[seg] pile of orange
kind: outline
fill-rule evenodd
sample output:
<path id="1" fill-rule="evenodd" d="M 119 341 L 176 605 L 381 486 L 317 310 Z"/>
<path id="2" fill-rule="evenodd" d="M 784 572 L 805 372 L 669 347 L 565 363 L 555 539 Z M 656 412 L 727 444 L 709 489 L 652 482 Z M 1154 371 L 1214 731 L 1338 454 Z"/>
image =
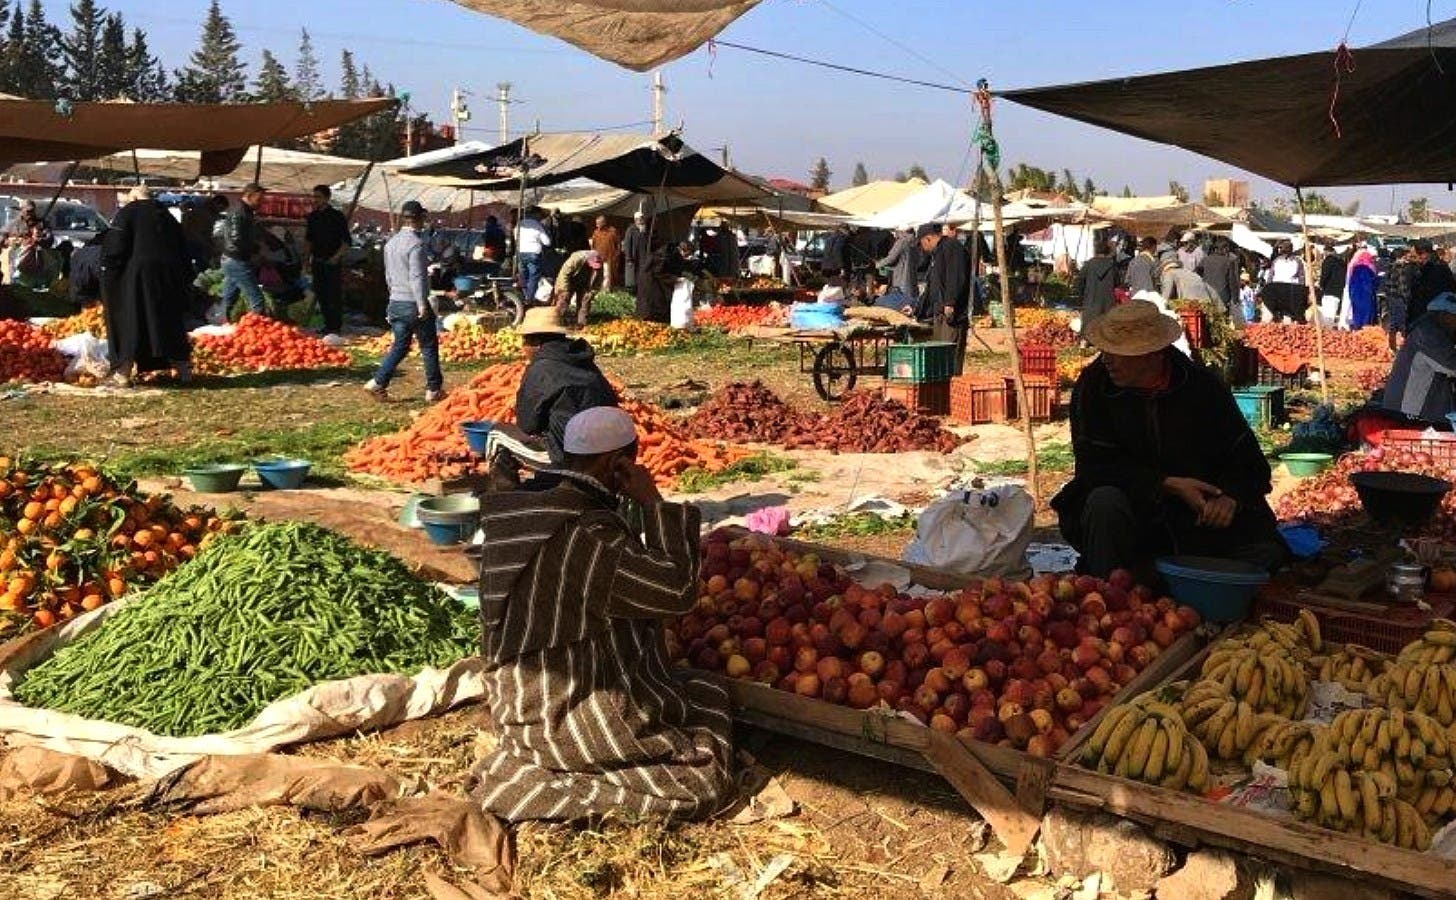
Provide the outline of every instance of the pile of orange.
<path id="1" fill-rule="evenodd" d="M 325 344 L 322 340 L 291 325 L 262 315 L 247 313 L 240 319 L 232 333 L 225 335 L 201 335 L 193 339 L 193 370 L 199 374 L 224 375 L 279 370 L 298 370 L 346 367 L 351 363 L 350 354 Z"/>
<path id="2" fill-rule="evenodd" d="M 16 320 L 0 320 L 0 384 L 17 381 L 30 382 L 42 382 L 59 381 L 63 379 L 66 366 L 65 358 L 52 347 L 52 338 L 42 331 L 24 322 Z"/>

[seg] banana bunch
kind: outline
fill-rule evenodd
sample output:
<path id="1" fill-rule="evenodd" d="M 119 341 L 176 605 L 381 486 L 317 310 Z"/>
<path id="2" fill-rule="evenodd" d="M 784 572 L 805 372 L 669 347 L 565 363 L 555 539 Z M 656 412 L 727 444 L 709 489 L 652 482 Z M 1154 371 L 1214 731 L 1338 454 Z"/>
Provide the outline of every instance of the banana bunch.
<path id="1" fill-rule="evenodd" d="M 1450 741 L 1442 728 L 1429 716 L 1397 709 L 1368 708 L 1360 710 L 1346 710 L 1337 714 L 1324 736 L 1323 746 L 1341 766 L 1352 766 L 1362 771 L 1383 773 L 1397 785 L 1400 797 L 1408 801 L 1416 800 L 1428 785 L 1440 788 L 1451 784 L 1453 777 Z"/>
<path id="2" fill-rule="evenodd" d="M 1293 655 L 1297 659 L 1303 661 L 1322 649 L 1323 643 L 1318 619 L 1308 609 L 1301 609 L 1293 623 L 1282 623 L 1267 618 L 1258 625 L 1250 628 L 1223 641 L 1220 646 L 1230 648 L 1244 648 L 1261 651 L 1276 650 Z"/>
<path id="3" fill-rule="evenodd" d="M 1185 728 L 1177 709 L 1165 703 L 1140 698 L 1136 701 L 1109 709 L 1083 750 L 1082 761 L 1102 772 L 1176 790 L 1188 789 L 1201 792 L 1208 785 L 1209 763 L 1206 750 Z"/>
<path id="4" fill-rule="evenodd" d="M 1383 771 L 1358 771 L 1353 773 L 1339 764 L 1337 755 L 1327 748 L 1318 748 L 1289 773 L 1290 790 L 1296 816 L 1324 827 L 1348 832 L 1359 832 L 1367 838 L 1409 849 L 1426 851 L 1431 845 L 1431 831 L 1415 806 L 1398 798 L 1395 780 Z"/>
<path id="5" fill-rule="evenodd" d="M 1456 622 L 1447 619 L 1437 618 L 1431 624 L 1431 628 L 1419 639 L 1405 646 L 1397 657 L 1397 662 L 1416 665 L 1444 664 L 1456 662 Z"/>
<path id="6" fill-rule="evenodd" d="M 1303 716 L 1307 699 L 1307 680 L 1303 667 L 1290 661 L 1290 653 L 1282 642 L 1270 640 L 1263 643 L 1257 648 L 1246 646 L 1231 646 L 1226 642 L 1213 649 L 1205 660 L 1201 672 L 1203 680 L 1219 682 L 1233 698 L 1244 701 L 1256 712 L 1276 713 L 1286 719 L 1298 719 Z"/>
<path id="7" fill-rule="evenodd" d="M 1366 693 L 1377 703 L 1396 710 L 1411 710 L 1434 717 L 1443 726 L 1451 726 L 1456 719 L 1456 663 L 1424 663 L 1397 661 L 1387 667 L 1386 671 L 1372 679 L 1366 688 Z"/>
<path id="8" fill-rule="evenodd" d="M 1188 731 L 1200 741 L 1211 757 L 1224 760 L 1242 759 L 1250 766 L 1257 757 L 1252 750 L 1262 744 L 1266 732 L 1286 720 L 1274 714 L 1256 712 L 1248 702 L 1234 698 L 1220 681 L 1199 681 L 1185 691 L 1178 711 Z"/>
<path id="9" fill-rule="evenodd" d="M 1364 693 L 1369 684 L 1386 665 L 1387 658 L 1372 649 L 1353 644 L 1346 644 L 1325 655 L 1312 657 L 1308 664 L 1309 670 L 1318 681 L 1339 683 L 1348 690 L 1357 693 Z"/>
<path id="10" fill-rule="evenodd" d="M 1254 760 L 1263 760 L 1288 772 L 1301 763 L 1323 740 L 1326 726 L 1313 722 L 1276 719 L 1274 723 L 1264 730 L 1259 738 L 1244 756 L 1251 768 Z"/>

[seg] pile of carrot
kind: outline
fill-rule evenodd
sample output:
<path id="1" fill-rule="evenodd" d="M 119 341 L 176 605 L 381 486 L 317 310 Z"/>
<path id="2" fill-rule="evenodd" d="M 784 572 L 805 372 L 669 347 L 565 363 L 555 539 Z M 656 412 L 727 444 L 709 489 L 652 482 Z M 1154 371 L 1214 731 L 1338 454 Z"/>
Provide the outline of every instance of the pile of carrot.
<path id="1" fill-rule="evenodd" d="M 369 439 L 344 455 L 349 469 L 403 483 L 418 483 L 434 478 L 450 478 L 483 472 L 487 461 L 471 453 L 459 424 L 469 421 L 515 422 L 515 400 L 526 364 L 518 362 L 488 367 L 463 387 L 450 392 L 445 400 L 429 409 L 404 431 Z M 689 439 L 657 406 L 625 397 L 621 406 L 632 415 L 638 431 L 640 448 L 638 459 L 653 474 L 659 485 L 670 486 L 682 472 L 694 467 L 715 473 L 747 455 L 750 451 Z"/>

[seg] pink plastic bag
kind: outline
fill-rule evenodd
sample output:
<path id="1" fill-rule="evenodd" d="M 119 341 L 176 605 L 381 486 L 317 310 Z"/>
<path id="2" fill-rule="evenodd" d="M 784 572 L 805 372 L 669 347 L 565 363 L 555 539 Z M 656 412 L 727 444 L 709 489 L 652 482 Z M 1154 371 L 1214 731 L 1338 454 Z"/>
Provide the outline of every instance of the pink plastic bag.
<path id="1" fill-rule="evenodd" d="M 748 514 L 745 519 L 745 526 L 751 531 L 772 536 L 787 536 L 789 532 L 789 512 L 786 506 L 777 506 L 758 509 Z"/>

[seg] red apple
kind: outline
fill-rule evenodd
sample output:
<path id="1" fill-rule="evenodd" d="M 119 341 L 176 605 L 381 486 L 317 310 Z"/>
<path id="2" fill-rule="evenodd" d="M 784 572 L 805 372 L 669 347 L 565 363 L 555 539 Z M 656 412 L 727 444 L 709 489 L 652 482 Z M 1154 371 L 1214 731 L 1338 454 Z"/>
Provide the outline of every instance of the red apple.
<path id="1" fill-rule="evenodd" d="M 1172 644 L 1176 638 L 1175 631 L 1165 623 L 1161 622 L 1152 628 L 1152 638 L 1155 644 L 1160 648 L 1166 648 Z M 1176 619 L 1176 613 L 1170 613 Z"/>
<path id="2" fill-rule="evenodd" d="M 914 690 L 913 698 L 915 703 L 922 711 L 928 714 L 940 705 L 940 694 L 927 684 L 922 684 Z"/>
<path id="3" fill-rule="evenodd" d="M 1087 614 L 1099 619 L 1109 611 L 1107 605 L 1101 594 L 1093 592 L 1082 597 L 1080 604 L 1081 610 L 1083 614 Z"/>
<path id="4" fill-rule="evenodd" d="M 887 658 L 884 666 L 884 670 L 881 676 L 881 680 L 886 680 L 901 684 L 905 682 L 909 671 L 908 667 L 904 661 L 897 658 L 891 659 Z"/>
<path id="5" fill-rule="evenodd" d="M 944 668 L 936 667 L 931 669 L 927 672 L 924 684 L 930 687 L 938 693 L 943 695 L 950 690 L 952 682 Z"/>
<path id="6" fill-rule="evenodd" d="M 750 637 L 743 641 L 743 654 L 752 663 L 756 663 L 765 659 L 767 654 L 767 645 L 763 637 Z"/>
<path id="7" fill-rule="evenodd" d="M 827 702 L 841 705 L 846 702 L 848 695 L 848 685 L 843 677 L 835 677 L 822 682 L 821 698 Z"/>
<path id="8" fill-rule="evenodd" d="M 1195 629 L 1201 622 L 1201 616 L 1196 610 L 1189 606 L 1184 605 L 1177 607 L 1176 612 L 1185 631 Z"/>
<path id="9" fill-rule="evenodd" d="M 880 623 L 880 631 L 893 640 L 901 636 L 908 627 L 905 616 L 901 612 L 889 611 L 882 615 Z"/>
<path id="10" fill-rule="evenodd" d="M 801 673 L 805 673 L 814 672 L 819 660 L 818 653 L 811 647 L 801 647 L 796 653 L 794 659 L 794 666 L 795 670 Z"/>
<path id="11" fill-rule="evenodd" d="M 1052 745 L 1049 737 L 1044 734 L 1037 734 L 1032 736 L 1027 740 L 1025 749 L 1027 753 L 1033 756 L 1043 758 L 1050 756 L 1052 749 Z"/>
<path id="12" fill-rule="evenodd" d="M 765 684 L 772 684 L 778 681 L 781 676 L 781 670 L 772 660 L 764 660 L 755 667 L 754 675 L 754 679 Z"/>
<path id="13" fill-rule="evenodd" d="M 963 675 L 961 681 L 963 689 L 969 694 L 986 689 L 989 685 L 989 678 L 983 668 L 968 668 Z"/>
<path id="14" fill-rule="evenodd" d="M 1042 651 L 1036 658 L 1036 663 L 1042 674 L 1060 673 L 1064 660 L 1059 651 L 1047 649 Z"/>
<path id="15" fill-rule="evenodd" d="M 969 654 L 963 649 L 956 647 L 946 652 L 942 658 L 941 665 L 948 679 L 953 682 L 960 680 L 970 668 L 971 660 Z"/>
<path id="16" fill-rule="evenodd" d="M 903 696 L 899 682 L 887 680 L 881 680 L 875 687 L 879 700 L 893 706 L 899 697 Z"/>
<path id="17" fill-rule="evenodd" d="M 935 597 L 928 602 L 925 608 L 925 620 L 931 626 L 941 626 L 954 618 L 956 609 L 949 599 L 942 597 Z"/>
<path id="18" fill-rule="evenodd" d="M 880 695 L 875 684 L 867 676 L 862 680 L 848 682 L 847 699 L 849 705 L 858 709 L 866 709 L 876 704 L 880 699 Z"/>
<path id="19" fill-rule="evenodd" d="M 902 658 L 908 668 L 913 669 L 923 666 L 929 657 L 929 649 L 922 643 L 906 644 L 902 652 Z"/>
<path id="20" fill-rule="evenodd" d="M 1057 691 L 1055 698 L 1056 706 L 1060 709 L 1067 712 L 1079 709 L 1083 703 L 1083 697 L 1078 691 L 1070 687 L 1065 687 Z"/>
<path id="21" fill-rule="evenodd" d="M 752 671 L 752 665 L 748 659 L 741 655 L 735 654 L 727 657 L 724 670 L 727 675 L 732 678 L 746 678 Z"/>
<path id="22" fill-rule="evenodd" d="M 1079 643 L 1072 651 L 1072 662 L 1085 671 L 1095 666 L 1101 661 L 1102 656 L 1096 646 L 1086 643 Z"/>
<path id="23" fill-rule="evenodd" d="M 878 676 L 884 671 L 885 663 L 883 656 L 879 653 L 874 651 L 867 651 L 860 654 L 857 661 L 860 672 L 872 678 Z"/>
<path id="24" fill-rule="evenodd" d="M 766 657 L 767 661 L 771 662 L 778 667 L 782 673 L 791 669 L 793 660 L 788 647 L 776 645 L 769 647 Z"/>
<path id="25" fill-rule="evenodd" d="M 992 659 L 985 662 L 982 667 L 993 685 L 998 685 L 1005 679 L 1007 668 L 1006 664 L 1002 661 L 998 659 Z"/>
<path id="26" fill-rule="evenodd" d="M 821 657 L 816 663 L 816 672 L 821 682 L 827 686 L 828 682 L 836 678 L 842 678 L 845 673 L 844 663 L 840 659 L 833 657 Z"/>
<path id="27" fill-rule="evenodd" d="M 964 722 L 970 709 L 969 698 L 962 692 L 955 690 L 945 696 L 942 702 L 942 707 L 946 714 L 955 719 L 957 723 Z"/>

